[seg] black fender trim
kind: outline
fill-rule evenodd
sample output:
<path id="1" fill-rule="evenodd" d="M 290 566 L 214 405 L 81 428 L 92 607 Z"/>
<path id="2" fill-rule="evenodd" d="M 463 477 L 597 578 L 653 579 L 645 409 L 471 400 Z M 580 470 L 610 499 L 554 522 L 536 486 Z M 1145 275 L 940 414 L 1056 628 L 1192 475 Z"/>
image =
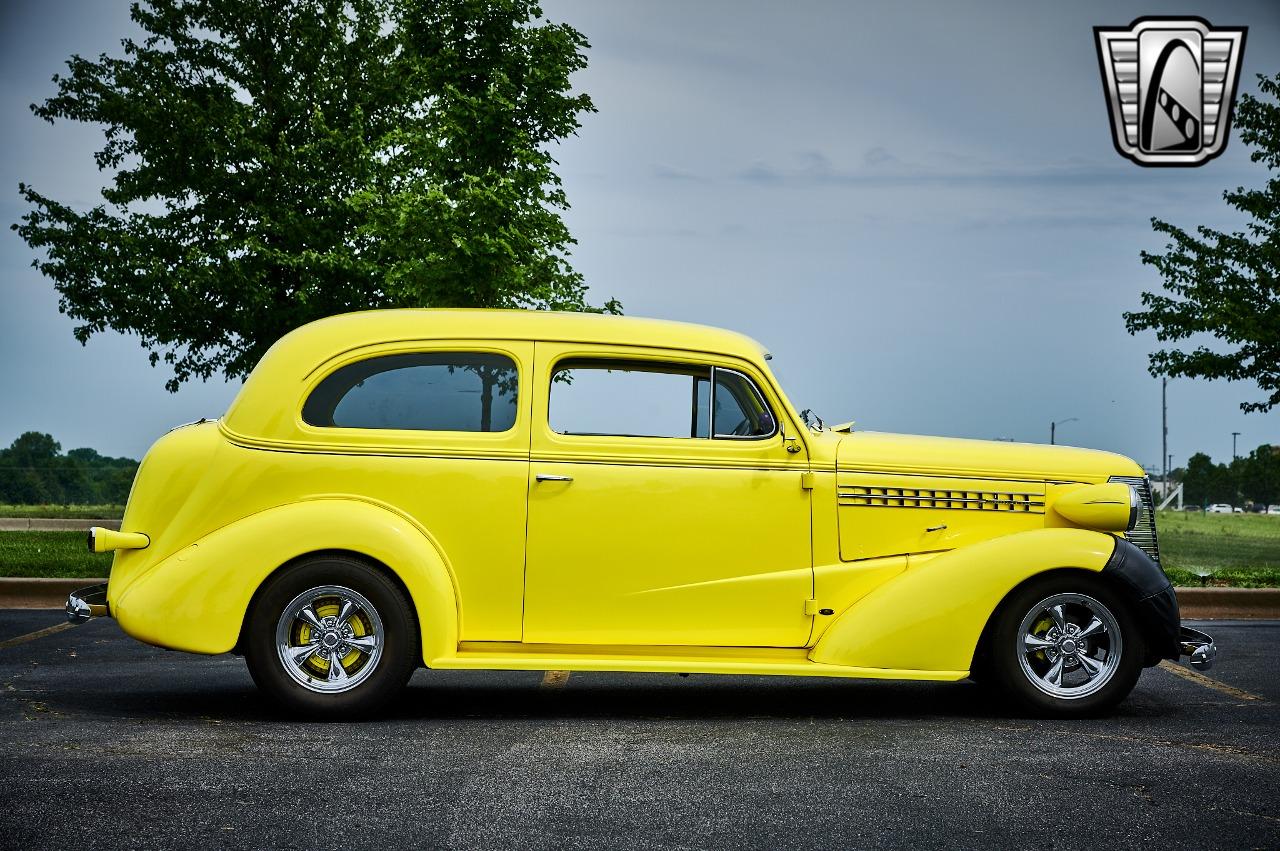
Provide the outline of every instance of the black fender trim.
<path id="1" fill-rule="evenodd" d="M 1161 658 L 1177 660 L 1181 654 L 1180 635 L 1181 625 L 1179 608 L 1175 592 L 1168 578 L 1158 564 L 1136 545 L 1122 538 L 1117 538 L 1113 553 L 1101 573 L 1131 601 L 1148 645 L 1148 665 L 1155 665 Z"/>

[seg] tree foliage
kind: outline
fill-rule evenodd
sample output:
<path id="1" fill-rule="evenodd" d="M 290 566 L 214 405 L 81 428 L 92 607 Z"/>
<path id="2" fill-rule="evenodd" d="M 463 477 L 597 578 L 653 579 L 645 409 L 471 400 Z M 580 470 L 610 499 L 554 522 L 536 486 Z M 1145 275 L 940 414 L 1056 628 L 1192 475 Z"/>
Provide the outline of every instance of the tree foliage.
<path id="1" fill-rule="evenodd" d="M 1226 503 L 1237 507 L 1247 503 L 1266 505 L 1280 504 L 1280 448 L 1263 444 L 1247 455 L 1235 459 L 1229 464 L 1215 464 L 1206 453 L 1196 453 L 1191 457 L 1185 470 L 1178 471 L 1175 475 L 1184 485 L 1184 501 L 1189 504 L 1204 506 L 1215 503 Z"/>
<path id="2" fill-rule="evenodd" d="M 1158 341 L 1176 343 L 1204 333 L 1215 335 L 1226 346 L 1162 349 L 1150 354 L 1150 374 L 1254 381 L 1266 396 L 1260 400 L 1242 402 L 1244 411 L 1266 411 L 1280 404 L 1280 177 L 1271 176 L 1262 189 L 1238 188 L 1224 192 L 1226 203 L 1250 217 L 1244 231 L 1228 233 L 1201 226 L 1192 233 L 1155 218 L 1153 228 L 1171 239 L 1164 254 L 1142 252 L 1142 262 L 1154 267 L 1163 279 L 1163 293 L 1142 293 L 1143 311 L 1124 313 L 1128 333 L 1155 330 Z M 1246 94 L 1240 98 L 1236 122 L 1242 141 L 1255 148 L 1250 158 L 1275 173 L 1280 163 L 1280 77 L 1258 77 L 1263 99 Z"/>
<path id="3" fill-rule="evenodd" d="M 80 321 L 74 332 L 81 342 L 108 328 L 138 334 L 153 363 L 164 362 L 172 368 L 171 391 L 192 377 L 245 376 L 273 341 L 301 324 L 333 313 L 380 307 L 465 306 L 618 311 L 616 301 L 594 309 L 586 302 L 584 280 L 567 262 L 572 239 L 560 216 L 568 205 L 548 147 L 576 131 L 581 114 L 595 110 L 588 95 L 571 91 L 570 75 L 585 66 L 586 39 L 569 25 L 546 22 L 534 0 L 149 0 L 132 6 L 132 18 L 148 35 L 123 42 L 123 57 L 71 58 L 52 98 L 31 107 L 37 116 L 102 125 L 106 137 L 95 163 L 111 176 L 100 204 L 84 211 L 24 184 L 18 188 L 31 209 L 14 228 L 42 257 L 33 264 L 55 283 L 63 312 Z"/>
<path id="4" fill-rule="evenodd" d="M 60 445 L 51 435 L 35 432 L 26 432 L 18 437 L 7 449 L 0 449 L 0 504 L 124 504 L 139 464 L 135 459 L 105 457 L 90 448 L 73 449 L 62 455 Z"/>

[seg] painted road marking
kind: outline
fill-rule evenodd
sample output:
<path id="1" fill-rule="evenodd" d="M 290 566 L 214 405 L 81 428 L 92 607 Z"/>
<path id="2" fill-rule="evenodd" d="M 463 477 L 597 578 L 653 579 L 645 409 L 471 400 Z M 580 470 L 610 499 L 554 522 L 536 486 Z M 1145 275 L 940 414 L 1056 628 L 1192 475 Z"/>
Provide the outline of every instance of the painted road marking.
<path id="1" fill-rule="evenodd" d="M 15 646 L 75 627 L 77 624 L 69 622 L 65 622 L 0 642 L 0 650 L 6 649 Z"/>
<path id="2" fill-rule="evenodd" d="M 569 679 L 570 672 L 563 670 L 550 670 L 545 672 L 541 684 L 541 688 L 548 689 L 556 689 L 563 688 Z"/>
<path id="3" fill-rule="evenodd" d="M 1265 701 L 1264 698 L 1213 679 L 1197 671 L 1183 667 L 1169 660 L 1160 661 L 1159 667 L 1186 680 L 1241 700 L 1252 701 Z"/>

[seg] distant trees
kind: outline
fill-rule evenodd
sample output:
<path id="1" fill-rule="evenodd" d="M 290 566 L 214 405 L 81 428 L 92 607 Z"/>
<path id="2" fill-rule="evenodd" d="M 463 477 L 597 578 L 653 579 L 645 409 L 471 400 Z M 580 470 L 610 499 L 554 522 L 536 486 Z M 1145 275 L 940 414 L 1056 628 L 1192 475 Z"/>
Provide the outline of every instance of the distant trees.
<path id="1" fill-rule="evenodd" d="M 90 448 L 76 448 L 62 455 L 60 444 L 50 435 L 37 432 L 25 432 L 6 449 L 0 449 L 0 504 L 121 504 L 125 502 L 139 463 L 133 459 L 107 457 Z"/>
<path id="2" fill-rule="evenodd" d="M 1229 464 L 1215 464 L 1207 454 L 1197 453 L 1191 457 L 1185 470 L 1179 476 L 1184 487 L 1184 503 L 1196 505 L 1222 503 L 1241 505 L 1246 502 L 1266 504 L 1280 504 L 1280 448 L 1264 444 L 1249 454 L 1235 459 Z"/>

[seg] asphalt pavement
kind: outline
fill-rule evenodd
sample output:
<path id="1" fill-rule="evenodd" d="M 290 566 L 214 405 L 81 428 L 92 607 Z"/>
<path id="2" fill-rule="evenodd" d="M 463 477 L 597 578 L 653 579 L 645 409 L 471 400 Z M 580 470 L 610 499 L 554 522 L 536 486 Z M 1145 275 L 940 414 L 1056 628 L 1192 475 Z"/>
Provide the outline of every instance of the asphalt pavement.
<path id="1" fill-rule="evenodd" d="M 63 622 L 56 611 L 2 610 L 0 625 L 0 847 L 583 848 L 955 847 L 1061 849 L 1147 845 L 1165 848 L 1280 848 L 1280 621 L 1203 623 L 1221 647 L 1220 663 L 1206 678 L 1159 668 L 1146 671 L 1133 694 L 1111 718 L 1073 722 L 1026 719 L 1006 712 L 974 684 L 901 683 L 793 678 L 574 673 L 566 679 L 536 672 L 419 672 L 386 717 L 365 723 L 307 723 L 280 717 L 256 691 L 240 658 L 200 657 L 148 648 L 124 636 L 110 619 L 23 638 Z"/>

